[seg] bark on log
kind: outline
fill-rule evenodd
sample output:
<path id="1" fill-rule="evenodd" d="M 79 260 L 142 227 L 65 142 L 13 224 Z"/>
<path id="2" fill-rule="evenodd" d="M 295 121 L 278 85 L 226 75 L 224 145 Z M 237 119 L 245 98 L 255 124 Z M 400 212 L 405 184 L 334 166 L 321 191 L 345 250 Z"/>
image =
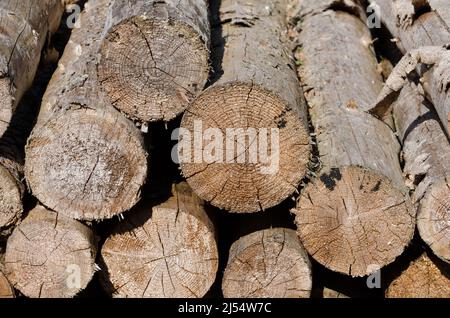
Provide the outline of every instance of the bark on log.
<path id="1" fill-rule="evenodd" d="M 322 165 L 316 177 L 305 188 L 294 211 L 300 239 L 310 255 L 321 264 L 332 270 L 353 276 L 367 275 L 390 263 L 401 254 L 412 238 L 415 226 L 415 217 L 404 182 L 399 161 L 400 146 L 393 133 L 387 125 L 366 113 L 375 100 L 382 86 L 382 80 L 377 71 L 377 61 L 370 46 L 371 38 L 369 30 L 361 20 L 346 11 L 344 6 L 334 10 L 327 10 L 310 15 L 303 15 L 299 40 L 301 47 L 297 55 L 301 62 L 299 72 L 306 98 L 309 104 L 312 121 L 316 135 L 319 154 Z M 314 1 L 302 1 L 306 13 Z"/>
<path id="2" fill-rule="evenodd" d="M 251 0 L 222 0 L 220 10 L 220 15 L 223 41 L 217 49 L 222 70 L 219 79 L 196 99 L 185 114 L 181 126 L 192 135 L 204 133 L 205 140 L 194 140 L 194 146 L 188 140 L 188 147 L 201 154 L 199 158 L 183 151 L 180 157 L 183 173 L 196 193 L 205 200 L 220 208 L 243 213 L 258 212 L 276 205 L 293 193 L 306 173 L 310 151 L 306 108 L 290 54 L 290 44 L 287 37 L 286 8 L 287 1 Z M 213 136 L 208 136 L 207 131 L 215 128 Z"/>
<path id="3" fill-rule="evenodd" d="M 294 230 L 278 228 L 255 232 L 243 237 L 234 243 L 230 249 L 228 263 L 222 283 L 222 290 L 225 298 L 309 298 L 312 286 L 312 277 L 310 261 Z"/>
<path id="4" fill-rule="evenodd" d="M 415 190 L 413 197 L 413 202 L 418 204 L 417 224 L 421 237 L 431 248 L 436 255 L 445 261 L 450 262 L 450 229 L 448 225 L 450 221 L 450 145 L 431 104 L 427 103 L 422 87 L 413 83 L 407 83 L 402 90 L 397 100 L 393 105 L 393 112 L 398 134 L 403 143 L 404 173 L 411 188 Z"/>
<path id="5" fill-rule="evenodd" d="M 36 1 L 26 0 L 14 0 L 12 1 L 1 1 L 0 6 L 0 69 L 0 237 L 9 234 L 12 227 L 20 218 L 23 211 L 22 199 L 25 188 L 22 183 L 23 175 L 23 144 L 20 139 L 10 135 L 10 122 L 18 107 L 19 102 L 32 83 L 38 67 L 42 50 L 49 36 L 56 31 L 64 10 L 64 4 L 62 0 L 45 0 L 36 5 Z"/>
<path id="6" fill-rule="evenodd" d="M 200 298 L 206 294 L 215 280 L 218 268 L 218 253 L 213 224 L 207 215 L 203 205 L 203 201 L 195 195 L 186 183 L 181 183 L 173 186 L 173 195 L 165 202 L 157 206 L 140 208 L 133 212 L 120 224 L 106 241 L 101 251 L 103 274 L 102 279 L 105 289 L 115 297 L 186 298 Z"/>
<path id="7" fill-rule="evenodd" d="M 14 291 L 9 282 L 2 272 L 1 270 L 0 272 L 0 299 L 7 298 L 14 298 L 15 296 L 15 295 Z"/>
<path id="8" fill-rule="evenodd" d="M 141 0 L 123 1 L 112 0 L 109 5 L 105 29 L 107 33 L 101 46 L 101 61 L 99 65 L 99 81 L 108 94 L 112 104 L 129 117 L 140 122 L 148 122 L 162 120 L 169 121 L 184 111 L 192 100 L 203 90 L 209 75 L 209 53 L 210 31 L 208 16 L 208 5 L 206 0 L 169 0 L 161 1 L 153 0 L 147 1 Z"/>
<path id="9" fill-rule="evenodd" d="M 41 206 L 36 206 L 15 230 L 8 240 L 5 258 L 6 275 L 13 286 L 26 296 L 33 298 L 69 298 L 74 296 L 80 291 L 84 289 L 92 278 L 96 269 L 95 261 L 96 253 L 96 240 L 91 229 L 79 222 L 52 211 L 48 210 Z"/>
<path id="10" fill-rule="evenodd" d="M 446 0 L 426 0 L 422 1 L 402 0 L 393 1 L 391 0 L 370 0 L 371 3 L 379 6 L 380 10 L 380 17 L 389 30 L 398 40 L 397 44 L 404 53 L 426 46 L 441 46 L 450 44 L 450 7 Z M 426 75 L 424 80 L 430 84 L 423 86 L 431 99 L 441 120 L 449 135 L 450 135 L 450 60 L 448 58 L 439 65 L 422 75 Z"/>
<path id="11" fill-rule="evenodd" d="M 142 136 L 135 126 L 114 108 L 98 85 L 97 67 L 99 63 L 99 54 L 106 21 L 106 7 L 109 1 L 103 0 L 89 0 L 79 20 L 81 28 L 74 29 L 69 42 L 44 96 L 38 120 L 26 147 L 25 175 L 33 193 L 43 204 L 51 209 L 74 218 L 83 220 L 106 219 L 128 210 L 136 204 L 140 197 L 140 190 L 147 176 L 147 157 Z"/>
<path id="12" fill-rule="evenodd" d="M 450 278 L 449 274 L 444 272 L 424 253 L 419 258 L 412 262 L 406 270 L 390 284 L 385 294 L 386 298 L 450 298 Z"/>

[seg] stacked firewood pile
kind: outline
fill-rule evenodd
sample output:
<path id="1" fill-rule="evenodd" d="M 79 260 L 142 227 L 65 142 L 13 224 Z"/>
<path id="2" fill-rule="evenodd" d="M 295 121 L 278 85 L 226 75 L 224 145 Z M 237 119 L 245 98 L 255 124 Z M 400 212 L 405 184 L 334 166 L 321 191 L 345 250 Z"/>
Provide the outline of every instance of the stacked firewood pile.
<path id="1" fill-rule="evenodd" d="M 0 1 L 0 297 L 93 297 L 105 295 L 116 297 L 278 297 L 450 297 L 450 4 L 445 0 L 87 0 Z"/>

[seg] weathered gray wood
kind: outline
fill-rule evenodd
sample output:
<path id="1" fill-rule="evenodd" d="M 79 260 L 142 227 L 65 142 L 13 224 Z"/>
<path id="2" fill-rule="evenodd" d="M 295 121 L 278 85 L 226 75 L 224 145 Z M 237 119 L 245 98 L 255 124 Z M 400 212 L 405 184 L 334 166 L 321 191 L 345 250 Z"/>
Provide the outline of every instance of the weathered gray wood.
<path id="1" fill-rule="evenodd" d="M 298 27 L 301 31 L 298 39 L 300 46 L 296 56 L 300 61 L 299 73 L 315 130 L 319 154 L 322 165 L 316 176 L 302 192 L 295 210 L 298 234 L 304 246 L 312 257 L 331 270 L 354 276 L 365 276 L 390 263 L 401 254 L 414 235 L 415 217 L 403 179 L 399 161 L 400 145 L 388 125 L 364 112 L 371 107 L 382 87 L 381 75 L 377 73 L 377 61 L 370 45 L 372 41 L 369 30 L 361 19 L 347 12 L 341 8 L 303 16 Z M 309 6 L 314 4 L 314 0 L 302 1 L 301 11 L 309 12 Z"/>
<path id="2" fill-rule="evenodd" d="M 134 210 L 132 215 L 128 217 L 114 229 L 112 234 L 106 241 L 101 250 L 103 271 L 102 281 L 106 290 L 115 297 L 149 298 L 201 298 L 206 294 L 215 280 L 218 268 L 218 253 L 214 227 L 205 210 L 204 202 L 195 195 L 185 182 L 173 186 L 172 196 L 166 201 L 156 206 L 142 206 Z"/>
<path id="3" fill-rule="evenodd" d="M 450 262 L 450 229 L 448 225 L 450 218 L 450 145 L 431 104 L 426 101 L 422 87 L 408 82 L 402 90 L 397 100 L 393 105 L 393 112 L 398 133 L 403 143 L 404 174 L 410 188 L 414 189 L 413 201 L 418 207 L 417 221 L 419 232 L 424 241 L 429 245 L 436 255 L 445 261 Z"/>
<path id="4" fill-rule="evenodd" d="M 35 76 L 40 59 L 41 52 L 49 36 L 54 33 L 59 25 L 64 9 L 64 4 L 62 0 L 43 0 L 38 2 L 30 0 L 9 0 L 0 2 L 0 135 L 0 235 L 6 235 L 10 233 L 11 228 L 19 219 L 23 211 L 22 202 L 22 197 L 25 189 L 22 183 L 24 154 L 23 154 L 24 138 L 19 137 L 18 127 L 10 127 L 11 120 L 16 113 L 20 100 L 31 85 Z M 30 122 L 34 119 L 21 115 L 19 119 Z M 26 122 L 21 125 L 26 127 Z"/>
<path id="5" fill-rule="evenodd" d="M 99 88 L 97 72 L 100 56 L 100 49 L 104 34 L 104 29 L 107 19 L 106 6 L 111 2 L 104 0 L 92 0 L 87 3 L 84 11 L 80 17 L 80 28 L 74 29 L 68 44 L 43 98 L 38 120 L 26 147 L 25 175 L 33 193 L 45 206 L 62 214 L 79 219 L 88 220 L 109 218 L 133 207 L 140 198 L 140 190 L 146 179 L 147 171 L 147 157 L 142 136 L 132 122 L 128 120 L 113 107 L 105 93 Z"/>
<path id="6" fill-rule="evenodd" d="M 106 35 L 101 48 L 101 60 L 99 66 L 99 79 L 114 106 L 131 118 L 141 122 L 147 122 L 161 120 L 171 120 L 184 111 L 192 100 L 203 90 L 209 75 L 209 53 L 210 31 L 208 16 L 208 5 L 206 0 L 167 0 L 163 1 L 149 0 L 135 0 L 129 1 L 111 0 L 107 9 L 108 13 L 105 28 Z"/>
<path id="7" fill-rule="evenodd" d="M 401 0 L 370 0 L 370 2 L 379 6 L 381 18 L 383 22 L 396 39 L 399 47 L 404 53 L 428 46 L 442 46 L 450 44 L 450 6 L 447 0 L 431 0 L 423 1 Z M 450 135 L 450 58 L 447 57 L 440 62 L 434 61 L 435 67 L 424 74 L 425 80 L 430 85 L 424 85 L 425 90 L 430 97 L 443 124 Z"/>
<path id="8" fill-rule="evenodd" d="M 33 298 L 68 298 L 73 297 L 87 286 L 96 271 L 95 259 L 96 255 L 96 239 L 91 229 L 82 223 L 46 209 L 41 206 L 36 206 L 13 232 L 9 238 L 5 255 L 5 273 L 13 286 L 26 296 Z"/>
<path id="9" fill-rule="evenodd" d="M 287 33 L 286 12 L 287 0 L 270 1 L 266 0 L 223 0 L 220 7 L 221 35 L 222 42 L 218 44 L 216 57 L 221 68 L 216 70 L 216 82 L 196 99 L 185 114 L 181 126 L 193 134 L 196 121 L 201 122 L 204 131 L 209 128 L 217 128 L 225 134 L 228 129 L 256 130 L 268 140 L 270 157 L 266 162 L 259 160 L 255 163 L 250 162 L 250 144 L 258 143 L 257 156 L 265 152 L 262 145 L 251 137 L 246 137 L 243 153 L 232 152 L 233 156 L 245 158 L 244 162 L 231 163 L 227 160 L 218 160 L 211 162 L 181 162 L 183 173 L 192 187 L 201 197 L 215 206 L 235 212 L 257 212 L 276 205 L 291 195 L 307 171 L 307 165 L 310 152 L 307 119 L 305 104 L 294 69 Z M 273 129 L 279 134 L 279 143 L 271 148 L 270 143 Z M 203 144 L 191 146 L 205 151 L 207 145 Z M 275 168 L 269 172 L 263 172 L 264 168 L 272 164 Z M 230 147 L 224 146 L 224 153 L 230 151 Z M 267 129 L 268 134 L 263 133 L 261 129 Z M 240 143 L 230 139 L 233 145 Z"/>
<path id="10" fill-rule="evenodd" d="M 227 265 L 222 283 L 222 290 L 225 298 L 310 298 L 312 283 L 311 263 L 294 230 L 281 228 L 276 228 L 255 232 L 241 238 L 233 244 L 230 250 Z"/>
<path id="11" fill-rule="evenodd" d="M 436 111 L 447 133 L 449 129 L 450 109 L 450 46 L 423 46 L 408 52 L 399 62 L 392 71 L 377 99 L 373 107 L 369 112 L 382 119 L 391 109 L 392 103 L 397 97 L 404 84 L 408 82 L 408 76 L 417 70 L 422 76 L 421 80 L 429 98 L 435 106 Z M 423 72 L 423 67 L 431 67 L 431 70 Z"/>

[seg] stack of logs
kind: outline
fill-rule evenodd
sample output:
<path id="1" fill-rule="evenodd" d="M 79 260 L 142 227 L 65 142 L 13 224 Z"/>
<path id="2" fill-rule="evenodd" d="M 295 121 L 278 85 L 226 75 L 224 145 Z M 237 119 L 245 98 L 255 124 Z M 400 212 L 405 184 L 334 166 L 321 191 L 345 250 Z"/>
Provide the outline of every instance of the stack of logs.
<path id="1" fill-rule="evenodd" d="M 281 298 L 334 297 L 359 296 L 328 285 L 316 272 L 325 271 L 345 281 L 364 282 L 379 273 L 385 297 L 450 297 L 450 8 L 445 0 L 369 0 L 327 0 L 117 0 L 40 0 L 0 1 L 0 297 L 71 297 L 103 293 L 116 297 L 171 297 L 180 298 L 212 296 Z M 40 103 L 37 119 L 20 106 L 53 45 L 52 36 L 66 26 L 65 7 L 84 6 Z M 153 159 L 169 157 L 153 144 L 158 121 L 177 128 L 171 136 L 179 141 L 171 156 L 182 174 L 157 183 L 151 175 L 172 165 Z M 390 58 L 394 45 L 402 59 Z M 273 214 L 281 214 L 282 222 L 270 220 Z M 171 184 L 169 193 L 162 194 L 163 184 Z M 226 228 L 232 219 L 236 228 Z M 382 42 L 391 42 L 390 46 L 377 45 Z"/>

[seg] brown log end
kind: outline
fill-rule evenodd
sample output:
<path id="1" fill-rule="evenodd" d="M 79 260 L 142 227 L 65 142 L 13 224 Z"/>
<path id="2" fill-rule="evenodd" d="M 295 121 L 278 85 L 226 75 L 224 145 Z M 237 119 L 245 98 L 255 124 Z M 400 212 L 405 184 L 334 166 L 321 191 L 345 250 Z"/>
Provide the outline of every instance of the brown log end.
<path id="1" fill-rule="evenodd" d="M 430 247 L 436 256 L 449 263 L 450 263 L 450 184 L 443 180 L 432 185 L 427 191 L 420 204 L 417 219 L 418 230 L 422 238 Z"/>
<path id="2" fill-rule="evenodd" d="M 110 30 L 101 47 L 101 61 L 99 65 L 99 81 L 109 96 L 112 103 L 115 107 L 131 118 L 143 122 L 149 122 L 162 120 L 169 121 L 184 111 L 192 100 L 202 91 L 208 78 L 209 70 L 209 50 L 198 34 L 193 28 L 183 22 L 138 16 L 130 18 L 115 26 Z"/>
<path id="3" fill-rule="evenodd" d="M 0 270 L 0 299 L 9 298 L 14 298 L 15 296 L 15 295 L 14 291 L 9 282 L 2 272 Z"/>
<path id="4" fill-rule="evenodd" d="M 82 108 L 66 112 L 64 116 L 53 118 L 43 126 L 36 130 L 29 140 L 26 149 L 26 156 L 25 175 L 34 195 L 46 206 L 60 213 L 79 220 L 98 220 L 110 218 L 131 208 L 140 200 L 140 190 L 146 179 L 147 173 L 147 155 L 143 145 L 142 136 L 137 132 L 135 127 L 118 112 L 105 112 Z"/>
<path id="5" fill-rule="evenodd" d="M 67 298 L 74 297 L 77 293 L 85 288 L 94 275 L 96 250 L 94 235 L 90 228 L 77 221 L 38 206 L 34 209 L 14 231 L 8 241 L 5 256 L 5 271 L 8 278 L 15 288 L 21 291 L 25 296 L 33 298 Z"/>
<path id="6" fill-rule="evenodd" d="M 415 213 L 411 206 L 408 195 L 397 189 L 389 179 L 372 171 L 360 167 L 348 166 L 332 169 L 328 172 L 322 172 L 320 176 L 304 190 L 294 212 L 296 216 L 297 231 L 301 241 L 310 255 L 317 261 L 331 270 L 356 277 L 369 275 L 395 260 L 403 251 L 412 239 L 415 227 Z"/>
<path id="7" fill-rule="evenodd" d="M 13 226 L 20 218 L 23 212 L 22 195 L 22 191 L 20 185 L 18 185 L 17 181 L 10 173 L 7 169 L 0 165 L 0 235 L 9 234 L 11 226 Z"/>
<path id="8" fill-rule="evenodd" d="M 150 298 L 201 298 L 207 293 L 215 280 L 218 268 L 218 252 L 213 225 L 207 216 L 204 210 L 202 201 L 182 185 L 184 189 L 180 191 L 179 185 L 174 192 L 174 196 L 164 203 L 152 208 L 141 208 L 135 211 L 121 223 L 112 236 L 107 239 L 101 250 L 102 262 L 102 281 L 106 290 L 115 297 Z"/>
<path id="9" fill-rule="evenodd" d="M 182 171 L 189 184 L 200 197 L 217 207 L 233 212 L 244 213 L 258 212 L 277 205 L 291 195 L 307 172 L 310 150 L 308 129 L 297 112 L 289 107 L 278 97 L 259 86 L 239 83 L 234 83 L 209 88 L 196 99 L 184 115 L 181 126 L 193 139 L 179 152 Z M 203 141 L 195 135 L 199 133 L 205 137 Z M 200 160 L 196 158 L 196 153 L 200 153 Z M 179 143 L 185 145 L 184 140 L 185 136 L 181 136 L 184 141 Z"/>
<path id="10" fill-rule="evenodd" d="M 312 283 L 311 265 L 308 257 L 296 235 L 295 231 L 289 229 L 275 228 L 256 232 L 243 237 L 234 243 L 230 250 L 228 264 L 224 274 L 222 289 L 225 298 L 310 298 Z"/>
<path id="11" fill-rule="evenodd" d="M 405 271 L 390 284 L 385 294 L 387 298 L 450 298 L 450 276 L 442 271 L 424 252 L 417 260 L 413 261 Z"/>

